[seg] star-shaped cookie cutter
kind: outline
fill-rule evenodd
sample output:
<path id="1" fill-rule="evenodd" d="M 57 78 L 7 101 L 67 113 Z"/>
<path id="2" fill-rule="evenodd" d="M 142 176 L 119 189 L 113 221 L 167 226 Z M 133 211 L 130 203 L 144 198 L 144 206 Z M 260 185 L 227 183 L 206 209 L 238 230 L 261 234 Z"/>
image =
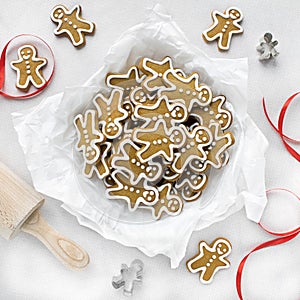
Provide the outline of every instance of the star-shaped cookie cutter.
<path id="1" fill-rule="evenodd" d="M 129 268 L 125 263 L 121 265 L 120 275 L 116 276 L 113 276 L 112 280 L 112 284 L 115 289 L 120 289 L 118 288 L 124 287 L 123 290 L 123 294 L 126 296 L 131 296 L 133 293 L 134 287 L 142 283 L 143 275 L 142 277 L 144 265 L 142 261 L 138 259 L 135 259 L 131 264 Z"/>
<path id="2" fill-rule="evenodd" d="M 273 36 L 272 35 L 272 34 L 268 32 L 266 33 L 265 33 L 263 37 L 260 41 L 260 43 L 256 48 L 259 53 L 259 60 L 263 61 L 264 60 L 268 60 L 272 58 L 274 58 L 279 55 L 279 52 L 274 48 L 278 45 L 278 41 L 276 40 L 272 41 Z"/>

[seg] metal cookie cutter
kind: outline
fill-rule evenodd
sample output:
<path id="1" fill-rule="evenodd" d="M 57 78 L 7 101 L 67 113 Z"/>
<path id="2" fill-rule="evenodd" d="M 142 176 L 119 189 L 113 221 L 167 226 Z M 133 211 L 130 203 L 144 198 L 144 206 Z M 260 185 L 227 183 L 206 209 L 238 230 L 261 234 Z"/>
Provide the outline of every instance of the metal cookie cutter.
<path id="1" fill-rule="evenodd" d="M 115 289 L 119 289 L 120 287 L 124 287 L 123 292 L 124 296 L 131 296 L 133 292 L 133 290 L 136 284 L 141 284 L 143 276 L 142 277 L 143 271 L 143 269 L 144 265 L 142 261 L 138 259 L 135 259 L 131 264 L 129 268 L 125 263 L 121 265 L 120 275 L 116 276 L 113 276 L 112 280 L 112 284 Z"/>
<path id="2" fill-rule="evenodd" d="M 279 52 L 274 48 L 278 45 L 278 41 L 276 40 L 272 41 L 272 37 L 273 38 L 271 33 L 267 32 L 268 33 L 265 33 L 263 38 L 260 41 L 260 43 L 256 48 L 259 53 L 259 60 L 268 60 L 279 55 Z"/>

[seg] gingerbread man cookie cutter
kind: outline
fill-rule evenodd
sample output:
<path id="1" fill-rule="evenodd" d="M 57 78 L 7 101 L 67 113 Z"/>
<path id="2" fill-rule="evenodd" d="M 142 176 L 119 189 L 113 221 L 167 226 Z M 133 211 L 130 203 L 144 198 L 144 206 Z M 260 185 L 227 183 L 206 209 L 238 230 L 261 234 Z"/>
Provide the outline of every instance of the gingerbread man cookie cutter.
<path id="1" fill-rule="evenodd" d="M 124 296 L 131 296 L 136 285 L 140 285 L 142 283 L 143 275 L 143 271 L 144 265 L 142 261 L 138 259 L 136 259 L 130 264 L 130 268 L 125 264 L 121 265 L 120 275 L 116 276 L 113 276 L 112 280 L 112 284 L 115 289 L 119 289 L 119 288 L 123 287 L 123 292 Z"/>
<path id="2" fill-rule="evenodd" d="M 81 47 L 85 45 L 85 34 L 93 34 L 95 30 L 95 24 L 86 20 L 81 17 L 81 5 L 76 5 L 69 11 L 65 6 L 61 5 L 56 5 L 53 9 L 51 13 L 51 19 L 54 23 L 58 24 L 56 29 L 54 31 L 54 35 L 67 35 L 70 40 L 75 47 Z"/>
<path id="3" fill-rule="evenodd" d="M 230 262 L 225 258 L 231 253 L 232 247 L 230 242 L 226 239 L 222 238 L 218 238 L 209 245 L 206 242 L 202 241 L 199 244 L 199 253 L 195 256 L 186 262 L 187 269 L 192 273 L 200 273 L 200 281 L 204 284 L 208 284 L 212 282 L 213 278 L 218 271 L 222 269 L 230 268 Z"/>
<path id="4" fill-rule="evenodd" d="M 30 45 L 24 45 L 18 49 L 18 60 L 9 62 L 11 67 L 17 72 L 17 81 L 16 86 L 17 88 L 26 92 L 30 87 L 31 83 L 35 88 L 41 88 L 46 82 L 42 74 L 42 69 L 47 63 L 47 59 L 38 57 L 37 54 L 37 50 L 34 46 Z"/>
<path id="5" fill-rule="evenodd" d="M 262 61 L 268 60 L 277 57 L 279 54 L 275 47 L 278 45 L 278 41 L 276 40 L 272 41 L 273 36 L 272 35 L 272 34 L 268 32 L 266 33 L 265 33 L 259 44 L 256 48 L 256 49 L 259 53 L 259 60 Z"/>
<path id="6" fill-rule="evenodd" d="M 203 38 L 208 42 L 210 42 L 218 39 L 218 48 L 221 50 L 229 50 L 230 45 L 233 34 L 238 34 L 243 33 L 243 29 L 238 23 L 242 21 L 243 17 L 242 11 L 235 7 L 231 7 L 226 9 L 224 13 L 222 13 L 216 10 L 212 11 L 213 24 L 207 30 L 203 32 Z"/>

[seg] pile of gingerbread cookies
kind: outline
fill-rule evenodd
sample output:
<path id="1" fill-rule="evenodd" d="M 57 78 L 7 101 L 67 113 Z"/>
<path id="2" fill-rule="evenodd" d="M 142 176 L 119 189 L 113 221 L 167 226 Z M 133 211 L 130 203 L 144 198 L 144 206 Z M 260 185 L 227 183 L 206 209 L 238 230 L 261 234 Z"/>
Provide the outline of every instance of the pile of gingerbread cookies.
<path id="1" fill-rule="evenodd" d="M 199 74 L 194 73 L 186 75 L 183 70 L 174 67 L 171 57 L 166 57 L 161 61 L 157 61 L 147 58 L 143 58 L 139 61 L 138 66 L 133 66 L 124 74 L 108 73 L 106 79 L 106 84 L 111 90 L 109 95 L 98 94 L 93 100 L 94 108 L 76 116 L 74 122 L 78 136 L 77 150 L 82 153 L 84 161 L 83 173 L 86 177 L 91 178 L 95 175 L 101 180 L 106 187 L 106 197 L 111 200 L 122 200 L 127 202 L 130 212 L 139 209 L 150 209 L 154 219 L 159 220 L 163 214 L 174 216 L 180 214 L 183 209 L 184 203 L 197 200 L 208 183 L 208 176 L 211 168 L 219 169 L 227 163 L 229 156 L 227 149 L 234 144 L 234 138 L 231 132 L 227 131 L 232 122 L 232 115 L 226 106 L 226 99 L 223 95 L 215 96 L 207 85 L 200 83 Z"/>

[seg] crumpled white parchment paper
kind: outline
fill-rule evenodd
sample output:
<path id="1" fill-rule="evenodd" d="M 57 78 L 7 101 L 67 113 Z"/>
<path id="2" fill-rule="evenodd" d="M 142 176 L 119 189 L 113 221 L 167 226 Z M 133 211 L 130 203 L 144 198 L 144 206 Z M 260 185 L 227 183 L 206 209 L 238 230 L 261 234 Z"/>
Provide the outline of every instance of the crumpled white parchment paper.
<path id="1" fill-rule="evenodd" d="M 264 154 L 268 143 L 247 113 L 247 86 L 248 66 L 247 59 L 210 59 L 201 50 L 190 43 L 169 15 L 164 12 L 162 7 L 158 5 L 149 11 L 147 21 L 126 31 L 110 49 L 100 70 L 89 79 L 83 86 L 67 88 L 61 93 L 47 98 L 33 109 L 12 113 L 14 127 L 18 134 L 18 138 L 25 154 L 27 166 L 31 173 L 34 185 L 39 192 L 62 201 L 64 208 L 77 217 L 80 224 L 89 227 L 108 239 L 114 240 L 124 245 L 136 247 L 149 256 L 163 254 L 171 258 L 171 268 L 176 268 L 185 254 L 186 246 L 193 231 L 202 229 L 225 218 L 245 206 L 247 217 L 257 223 L 261 218 L 266 202 L 264 174 L 265 168 Z M 92 99 L 98 91 L 107 91 L 105 80 L 107 72 L 123 72 L 138 61 L 140 57 L 150 57 L 154 59 L 161 59 L 166 56 L 172 56 L 175 66 L 183 69 L 188 74 L 196 70 L 200 75 L 201 80 L 212 88 L 214 95 L 225 94 L 234 112 L 234 120 L 230 129 L 234 134 L 236 143 L 230 150 L 230 159 L 228 165 L 220 170 L 215 170 L 210 174 L 208 186 L 199 200 L 185 205 L 183 212 L 179 216 L 163 218 L 159 221 L 151 221 L 151 212 L 144 210 L 132 213 L 128 212 L 127 203 L 105 199 L 104 188 L 96 179 L 91 181 L 83 176 L 82 171 L 83 162 L 81 156 L 74 149 L 77 138 L 73 120 L 75 116 L 92 106 Z"/>

